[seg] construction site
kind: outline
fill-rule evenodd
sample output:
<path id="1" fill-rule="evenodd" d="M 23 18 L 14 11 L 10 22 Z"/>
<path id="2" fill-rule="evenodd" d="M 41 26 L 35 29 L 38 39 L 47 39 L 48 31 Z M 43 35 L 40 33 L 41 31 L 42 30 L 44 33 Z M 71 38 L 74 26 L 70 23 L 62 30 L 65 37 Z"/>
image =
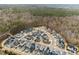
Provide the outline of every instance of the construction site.
<path id="1" fill-rule="evenodd" d="M 72 55 L 77 54 L 77 47 L 73 45 L 69 44 L 67 44 L 64 38 L 59 34 L 53 30 L 50 29 L 45 27 L 46 26 L 40 26 L 42 27 L 38 27 L 28 28 L 23 30 L 18 33 L 14 34 L 16 35 L 12 35 L 8 33 L 7 34 L 9 35 L 4 35 L 5 38 L 1 40 L 4 40 L 1 42 L 1 46 L 3 50 L 11 51 L 12 52 L 16 54 L 23 55 L 69 55 L 67 54 Z"/>

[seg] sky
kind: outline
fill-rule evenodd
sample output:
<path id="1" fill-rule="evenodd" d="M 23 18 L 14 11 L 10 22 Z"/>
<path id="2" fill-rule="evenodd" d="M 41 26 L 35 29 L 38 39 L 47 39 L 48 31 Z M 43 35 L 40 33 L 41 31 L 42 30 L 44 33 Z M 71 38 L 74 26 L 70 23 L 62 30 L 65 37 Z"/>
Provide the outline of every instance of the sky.
<path id="1" fill-rule="evenodd" d="M 53 4 L 79 4 L 79 0 L 0 0 L 0 4 L 50 4 L 48 3 Z"/>

